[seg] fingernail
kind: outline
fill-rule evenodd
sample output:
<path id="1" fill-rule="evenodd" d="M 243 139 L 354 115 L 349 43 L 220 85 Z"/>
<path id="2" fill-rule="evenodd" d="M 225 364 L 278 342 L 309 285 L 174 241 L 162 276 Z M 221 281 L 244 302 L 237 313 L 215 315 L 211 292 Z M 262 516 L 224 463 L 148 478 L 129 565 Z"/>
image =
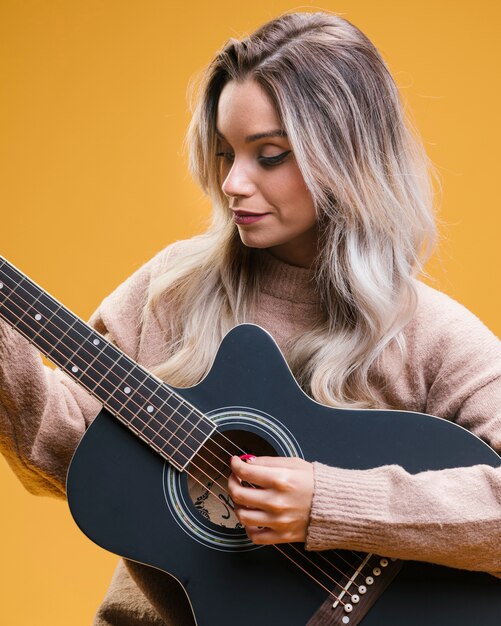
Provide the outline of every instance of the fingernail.
<path id="1" fill-rule="evenodd" d="M 250 462 L 252 461 L 257 457 L 251 454 L 244 454 L 240 456 L 241 457 L 239 458 L 245 462 Z"/>

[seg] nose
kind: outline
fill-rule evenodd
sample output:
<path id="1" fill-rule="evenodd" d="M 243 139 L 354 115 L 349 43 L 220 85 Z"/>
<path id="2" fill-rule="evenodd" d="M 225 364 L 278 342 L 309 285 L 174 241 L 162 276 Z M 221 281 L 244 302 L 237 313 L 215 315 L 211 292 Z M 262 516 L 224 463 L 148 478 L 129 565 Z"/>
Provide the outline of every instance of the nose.
<path id="1" fill-rule="evenodd" d="M 235 160 L 232 165 L 222 184 L 222 190 L 225 195 L 231 198 L 244 197 L 251 197 L 255 190 L 255 185 L 248 170 L 245 163 Z"/>

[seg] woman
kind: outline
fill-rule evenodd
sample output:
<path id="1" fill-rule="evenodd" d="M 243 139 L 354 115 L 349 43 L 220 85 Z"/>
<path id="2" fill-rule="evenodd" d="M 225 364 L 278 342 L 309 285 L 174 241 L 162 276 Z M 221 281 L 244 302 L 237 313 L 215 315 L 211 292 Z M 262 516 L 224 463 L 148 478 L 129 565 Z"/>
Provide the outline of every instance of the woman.
<path id="1" fill-rule="evenodd" d="M 320 402 L 336 406 L 405 408 L 438 415 L 467 427 L 501 452 L 501 348 L 499 342 L 475 317 L 452 300 L 415 280 L 435 238 L 426 157 L 407 129 L 394 83 L 376 49 L 358 29 L 339 17 L 322 13 L 289 14 L 269 23 L 243 41 L 230 41 L 208 68 L 189 134 L 192 172 L 212 200 L 215 220 L 206 235 L 168 247 L 130 278 L 102 303 L 91 322 L 127 353 L 173 385 L 193 385 L 207 373 L 222 337 L 238 322 L 257 322 L 275 336 L 302 387 Z M 501 505 L 501 471 L 482 466 L 410 475 L 395 466 L 363 471 L 345 470 L 295 459 L 234 458 L 229 485 L 239 519 L 254 543 L 306 542 L 307 549 L 347 548 L 501 574 L 501 548 L 491 537 L 499 532 Z M 2 450 L 31 490 L 61 493 L 70 456 L 81 435 L 100 407 L 63 375 L 45 372 L 30 347 L 2 323 L 2 412 Z M 121 563 L 107 597 L 96 618 L 96 624 L 192 624 L 184 593 L 167 576 L 134 563 Z M 30 414 L 32 419 L 20 429 L 20 413 Z"/>

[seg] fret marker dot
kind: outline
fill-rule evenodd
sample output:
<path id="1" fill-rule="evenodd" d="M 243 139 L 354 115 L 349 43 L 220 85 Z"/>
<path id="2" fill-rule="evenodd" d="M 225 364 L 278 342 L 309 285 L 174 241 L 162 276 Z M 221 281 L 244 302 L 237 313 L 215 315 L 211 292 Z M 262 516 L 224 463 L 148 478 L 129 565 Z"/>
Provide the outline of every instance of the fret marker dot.
<path id="1" fill-rule="evenodd" d="M 2 289 L 4 285 L 1 281 L 0 284 L 0 289 Z"/>
<path id="2" fill-rule="evenodd" d="M 154 411 L 154 407 L 152 405 L 148 405 L 147 407 L 147 411 L 150 413 L 152 413 Z"/>
<path id="3" fill-rule="evenodd" d="M 42 319 L 42 315 L 40 314 L 36 314 L 35 316 L 35 320 L 40 321 Z"/>
<path id="4" fill-rule="evenodd" d="M 127 386 L 124 388 L 124 392 L 127 394 L 129 394 L 131 392 L 131 388 Z"/>
<path id="5" fill-rule="evenodd" d="M 97 344 L 98 346 L 100 342 L 99 339 L 94 339 L 93 342 L 93 344 L 97 346 Z"/>
<path id="6" fill-rule="evenodd" d="M 73 373 L 77 373 L 79 370 L 80 369 L 76 366 L 72 366 L 71 370 Z"/>

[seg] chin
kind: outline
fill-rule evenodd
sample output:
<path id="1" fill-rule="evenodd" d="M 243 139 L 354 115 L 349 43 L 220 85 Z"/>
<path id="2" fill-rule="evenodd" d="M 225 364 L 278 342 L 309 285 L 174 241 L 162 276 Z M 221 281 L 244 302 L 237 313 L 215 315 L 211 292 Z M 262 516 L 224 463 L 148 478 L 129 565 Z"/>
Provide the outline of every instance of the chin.
<path id="1" fill-rule="evenodd" d="M 267 240 L 250 237 L 245 237 L 240 234 L 240 239 L 243 245 L 249 248 L 262 249 L 266 249 L 272 247 L 277 244 L 275 242 L 271 242 Z"/>

